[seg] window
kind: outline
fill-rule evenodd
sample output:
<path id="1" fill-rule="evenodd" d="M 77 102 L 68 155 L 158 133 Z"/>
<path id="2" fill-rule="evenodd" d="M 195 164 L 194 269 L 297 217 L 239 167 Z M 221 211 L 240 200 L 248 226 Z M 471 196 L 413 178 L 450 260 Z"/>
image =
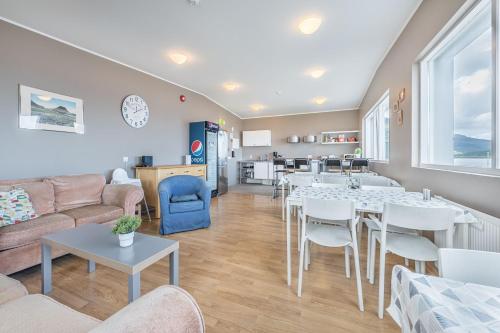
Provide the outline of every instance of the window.
<path id="1" fill-rule="evenodd" d="M 363 143 L 364 157 L 372 159 L 376 161 L 389 161 L 389 140 L 390 112 L 389 93 L 388 90 L 363 118 Z"/>
<path id="2" fill-rule="evenodd" d="M 495 90 L 495 59 L 493 23 L 497 17 L 493 10 L 493 4 L 496 0 L 473 1 L 471 7 L 445 32 L 441 40 L 430 47 L 430 51 L 419 61 L 419 92 L 420 96 L 419 133 L 419 149 L 418 164 L 422 167 L 430 167 L 478 173 L 497 173 L 498 164 L 498 155 L 495 150 L 498 145 L 497 127 L 495 123 L 496 115 Z"/>

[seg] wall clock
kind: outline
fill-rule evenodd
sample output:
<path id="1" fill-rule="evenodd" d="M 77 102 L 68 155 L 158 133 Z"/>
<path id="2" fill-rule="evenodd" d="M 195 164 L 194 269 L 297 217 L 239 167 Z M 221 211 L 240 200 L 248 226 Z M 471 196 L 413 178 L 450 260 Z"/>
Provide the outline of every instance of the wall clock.
<path id="1" fill-rule="evenodd" d="M 129 95 L 123 100 L 122 107 L 122 115 L 124 119 L 128 125 L 134 128 L 140 128 L 146 125 L 148 121 L 149 117 L 149 110 L 147 105 L 143 98 L 139 96 L 135 95 Z"/>

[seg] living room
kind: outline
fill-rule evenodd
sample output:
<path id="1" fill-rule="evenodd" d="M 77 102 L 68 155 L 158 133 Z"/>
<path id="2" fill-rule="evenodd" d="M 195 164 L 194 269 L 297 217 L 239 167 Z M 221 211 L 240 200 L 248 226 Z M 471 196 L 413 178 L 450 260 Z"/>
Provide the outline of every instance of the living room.
<path id="1" fill-rule="evenodd" d="M 500 132 L 497 79 L 499 0 L 264 1 L 245 2 L 196 0 L 148 1 L 1 1 L 0 6 L 0 131 L 3 144 L 0 171 L 0 332 L 500 332 L 500 276 L 495 268 L 500 258 Z"/>

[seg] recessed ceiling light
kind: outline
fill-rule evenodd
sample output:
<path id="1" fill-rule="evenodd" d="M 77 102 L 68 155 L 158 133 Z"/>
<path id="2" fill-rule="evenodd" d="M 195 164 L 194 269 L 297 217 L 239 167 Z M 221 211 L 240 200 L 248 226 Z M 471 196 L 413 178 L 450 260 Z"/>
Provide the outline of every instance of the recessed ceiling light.
<path id="1" fill-rule="evenodd" d="M 317 68 L 310 70 L 307 74 L 313 78 L 319 78 L 323 76 L 326 71 L 322 68 Z"/>
<path id="2" fill-rule="evenodd" d="M 265 106 L 261 104 L 252 104 L 251 106 L 250 104 L 250 108 L 254 111 L 256 112 L 260 111 L 265 108 Z"/>
<path id="3" fill-rule="evenodd" d="M 312 34 L 316 32 L 320 26 L 323 20 L 319 17 L 310 17 L 308 18 L 303 20 L 299 25 L 299 30 L 304 34 L 308 35 Z"/>
<path id="4" fill-rule="evenodd" d="M 223 84 L 224 89 L 226 89 L 228 91 L 232 91 L 236 90 L 240 88 L 240 84 L 239 84 L 235 82 L 227 82 Z"/>
<path id="5" fill-rule="evenodd" d="M 178 52 L 171 52 L 169 55 L 170 59 L 175 63 L 181 65 L 187 62 L 188 58 L 188 57 L 186 54 Z"/>
<path id="6" fill-rule="evenodd" d="M 313 103 L 317 104 L 318 105 L 322 105 L 327 100 L 326 97 L 320 96 L 313 98 Z"/>

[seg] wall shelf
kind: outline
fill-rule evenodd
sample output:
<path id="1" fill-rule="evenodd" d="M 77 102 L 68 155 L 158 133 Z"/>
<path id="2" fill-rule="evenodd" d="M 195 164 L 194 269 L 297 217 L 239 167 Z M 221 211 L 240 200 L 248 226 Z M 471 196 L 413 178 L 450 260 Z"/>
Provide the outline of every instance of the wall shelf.
<path id="1" fill-rule="evenodd" d="M 359 137 L 360 130 L 346 130 L 344 131 L 329 131 L 321 132 L 321 141 L 320 139 L 321 144 L 359 144 Z M 349 138 L 353 139 L 354 137 L 355 141 L 348 141 Z"/>

